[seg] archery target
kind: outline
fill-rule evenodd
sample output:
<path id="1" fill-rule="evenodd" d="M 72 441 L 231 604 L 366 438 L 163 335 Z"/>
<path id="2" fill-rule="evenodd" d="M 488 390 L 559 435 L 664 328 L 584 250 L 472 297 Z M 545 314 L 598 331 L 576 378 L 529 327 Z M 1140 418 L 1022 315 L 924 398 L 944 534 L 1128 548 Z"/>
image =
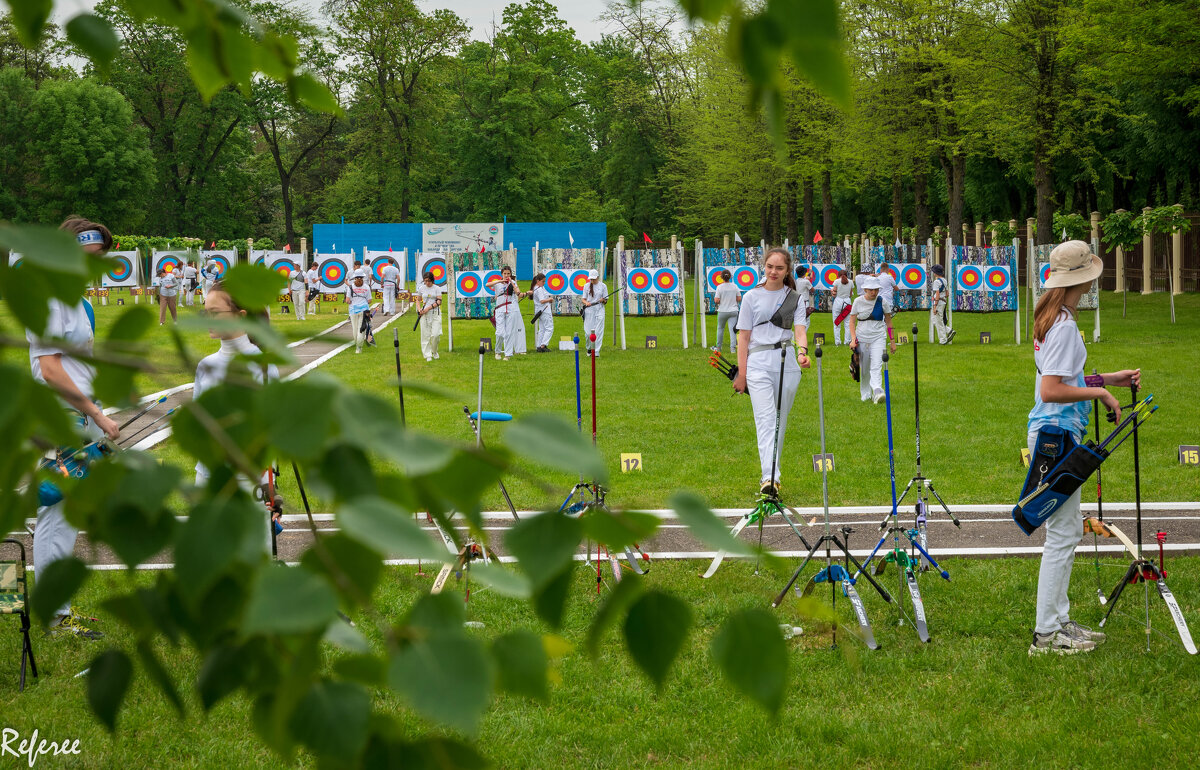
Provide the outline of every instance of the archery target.
<path id="1" fill-rule="evenodd" d="M 752 266 L 740 266 L 734 270 L 733 275 L 734 282 L 741 290 L 748 290 L 755 287 L 759 281 L 759 274 L 757 269 Z"/>
<path id="2" fill-rule="evenodd" d="M 575 294 L 582 295 L 586 288 L 589 281 L 587 270 L 577 270 L 570 273 L 569 284 L 572 290 Z"/>
<path id="3" fill-rule="evenodd" d="M 651 288 L 653 284 L 653 280 L 651 272 L 644 268 L 635 268 L 628 273 L 627 278 L 627 285 L 631 291 L 638 294 L 647 293 Z"/>
<path id="4" fill-rule="evenodd" d="M 553 296 L 560 296 L 564 294 L 568 291 L 569 281 L 567 273 L 560 269 L 554 269 L 547 272 L 545 282 L 545 288 L 548 293 Z"/>
<path id="5" fill-rule="evenodd" d="M 900 276 L 894 265 L 889 264 L 884 268 L 884 272 L 888 273 L 896 284 L 900 284 Z"/>
<path id="6" fill-rule="evenodd" d="M 439 253 L 422 253 L 418 255 L 417 276 L 418 281 L 424 280 L 424 276 L 426 272 L 432 273 L 434 284 L 438 286 L 446 286 L 448 275 L 447 264 L 444 256 Z"/>
<path id="7" fill-rule="evenodd" d="M 137 270 L 135 264 L 136 252 L 110 252 L 106 255 L 111 268 L 102 276 L 102 286 L 110 288 L 123 287 L 131 287 L 137 285 Z"/>
<path id="8" fill-rule="evenodd" d="M 839 279 L 842 268 L 841 265 L 832 264 L 823 266 L 818 272 L 818 277 L 820 288 L 828 289 L 832 289 L 834 285 Z"/>
<path id="9" fill-rule="evenodd" d="M 810 264 L 806 262 L 799 262 L 794 267 L 794 276 L 797 281 L 802 279 L 811 272 L 814 276 L 810 278 L 810 281 L 815 282 L 818 280 L 815 272 Z"/>
<path id="10" fill-rule="evenodd" d="M 727 266 L 706 267 L 706 279 L 707 287 L 710 292 L 715 292 L 718 286 L 725 282 L 721 275 L 723 271 L 730 270 L 732 275 L 732 269 Z"/>
<path id="11" fill-rule="evenodd" d="M 984 282 L 988 291 L 1009 291 L 1011 288 L 1011 281 L 1010 268 L 1007 266 L 991 266 L 986 268 L 984 278 Z"/>
<path id="12" fill-rule="evenodd" d="M 473 298 L 479 295 L 483 289 L 483 282 L 479 273 L 475 271 L 465 271 L 456 274 L 455 286 L 458 297 L 463 298 Z"/>
<path id="13" fill-rule="evenodd" d="M 278 257 L 271 260 L 269 266 L 271 270 L 285 277 L 289 277 L 292 272 L 301 270 L 297 262 L 287 257 Z"/>
<path id="14" fill-rule="evenodd" d="M 497 296 L 496 293 L 497 288 L 500 284 L 502 274 L 501 270 L 491 270 L 479 271 L 481 279 L 487 293 L 492 296 Z"/>
<path id="15" fill-rule="evenodd" d="M 181 273 L 184 266 L 184 259 L 178 255 L 174 254 L 163 254 L 161 255 L 156 255 L 154 270 L 155 276 L 160 269 L 170 273 Z"/>
<path id="16" fill-rule="evenodd" d="M 370 263 L 370 268 L 371 276 L 376 283 L 382 283 L 384 279 L 382 270 L 390 264 L 400 269 L 398 262 L 390 256 L 375 256 Z"/>
<path id="17" fill-rule="evenodd" d="M 1048 262 L 1042 264 L 1039 269 L 1039 276 L 1040 284 L 1038 285 L 1044 286 L 1049 277 L 1050 271 L 1050 265 Z"/>
<path id="18" fill-rule="evenodd" d="M 959 288 L 965 290 L 978 290 L 984 288 L 984 276 L 983 271 L 980 267 L 972 265 L 965 265 L 957 267 L 957 283 Z"/>
<path id="19" fill-rule="evenodd" d="M 335 290 L 343 287 L 345 283 L 348 271 L 345 264 L 339 260 L 327 259 L 319 268 L 319 278 L 322 286 L 328 289 Z"/>
<path id="20" fill-rule="evenodd" d="M 906 264 L 901 267 L 900 272 L 900 279 L 898 285 L 904 289 L 918 290 L 924 288 L 927 280 L 927 275 L 925 267 L 920 264 Z"/>
<path id="21" fill-rule="evenodd" d="M 669 294 L 677 291 L 679 284 L 678 272 L 673 268 L 659 268 L 654 275 L 653 286 L 657 293 Z"/>

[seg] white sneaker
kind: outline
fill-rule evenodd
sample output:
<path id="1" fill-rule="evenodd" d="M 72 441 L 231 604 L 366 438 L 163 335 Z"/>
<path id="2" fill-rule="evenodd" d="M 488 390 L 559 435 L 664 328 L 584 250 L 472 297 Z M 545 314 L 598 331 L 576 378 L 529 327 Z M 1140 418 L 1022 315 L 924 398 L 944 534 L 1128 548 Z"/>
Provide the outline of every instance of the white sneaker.
<path id="1" fill-rule="evenodd" d="M 427 362 L 431 362 L 433 358 L 429 357 L 425 357 L 425 361 Z"/>
<path id="2" fill-rule="evenodd" d="M 1097 644 L 1102 643 L 1106 640 L 1106 636 L 1103 632 L 1095 631 L 1089 627 L 1081 625 L 1072 620 L 1069 620 L 1063 624 L 1062 632 L 1075 639 L 1090 642 Z"/>
<path id="3" fill-rule="evenodd" d="M 1061 655 L 1069 655 L 1081 652 L 1088 652 L 1095 649 L 1095 642 L 1075 638 L 1060 630 L 1047 634 L 1034 633 L 1034 642 L 1030 645 L 1028 653 L 1030 656 L 1049 653 Z"/>
<path id="4" fill-rule="evenodd" d="M 885 399 L 885 392 L 881 389 L 875 389 L 872 399 L 875 404 L 879 403 Z"/>
<path id="5" fill-rule="evenodd" d="M 502 354 L 498 353 L 496 353 L 495 356 L 496 360 L 501 360 L 502 358 Z"/>

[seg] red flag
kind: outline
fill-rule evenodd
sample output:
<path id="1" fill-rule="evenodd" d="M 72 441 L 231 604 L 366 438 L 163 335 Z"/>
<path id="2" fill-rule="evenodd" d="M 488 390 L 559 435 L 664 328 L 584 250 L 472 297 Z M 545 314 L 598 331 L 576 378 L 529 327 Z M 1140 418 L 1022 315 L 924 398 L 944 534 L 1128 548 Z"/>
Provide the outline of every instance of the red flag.
<path id="1" fill-rule="evenodd" d="M 285 253 L 290 253 L 290 244 L 285 244 L 285 248 L 284 249 Z"/>
<path id="2" fill-rule="evenodd" d="M 651 238 L 644 230 L 643 234 L 643 238 L 645 243 L 647 244 L 651 244 L 653 243 Z"/>
<path id="3" fill-rule="evenodd" d="M 480 247 L 479 253 L 485 253 L 485 246 L 483 245 L 481 245 L 481 249 Z"/>
<path id="4" fill-rule="evenodd" d="M 119 242 L 115 242 L 115 249 L 113 250 L 120 250 L 120 246 Z"/>
<path id="5" fill-rule="evenodd" d="M 211 242 L 210 247 L 210 248 L 215 249 L 215 240 Z"/>
<path id="6" fill-rule="evenodd" d="M 819 230 L 815 232 L 813 240 L 814 243 L 820 243 L 823 239 L 823 238 Z"/>
<path id="7" fill-rule="evenodd" d="M 392 252 L 393 250 L 391 245 L 389 245 L 389 252 Z"/>

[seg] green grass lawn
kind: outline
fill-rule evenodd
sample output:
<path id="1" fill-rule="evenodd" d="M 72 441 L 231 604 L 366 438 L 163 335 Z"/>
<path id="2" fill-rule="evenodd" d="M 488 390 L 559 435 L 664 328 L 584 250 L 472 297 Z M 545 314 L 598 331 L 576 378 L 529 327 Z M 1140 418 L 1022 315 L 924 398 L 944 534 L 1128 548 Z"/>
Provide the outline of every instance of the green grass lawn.
<path id="1" fill-rule="evenodd" d="M 730 384 L 707 365 L 708 350 L 681 348 L 679 317 L 626 320 L 630 350 L 620 351 L 609 336 L 597 362 L 598 440 L 612 473 L 610 503 L 621 507 L 663 508 L 676 488 L 693 488 L 714 507 L 747 507 L 757 490 L 759 470 L 749 398 L 732 395 Z M 895 326 L 906 333 L 914 321 L 920 324 L 922 462 L 947 504 L 1013 503 L 1026 474 L 1020 461 L 1034 381 L 1031 344 L 1013 344 L 1013 314 L 955 314 L 958 338 L 951 347 L 926 344 L 928 313 L 900 313 Z M 1140 435 L 1143 500 L 1200 500 L 1200 469 L 1178 464 L 1177 446 L 1200 443 L 1194 382 L 1188 380 L 1200 360 L 1189 343 L 1200 331 L 1200 294 L 1176 297 L 1178 324 L 1169 325 L 1166 295 L 1129 297 L 1128 317 L 1122 320 L 1120 301 L 1105 295 L 1101 342 L 1091 344 L 1092 313 L 1085 313 L 1080 324 L 1089 338 L 1089 371 L 1142 367 L 1144 393 L 1153 393 L 1161 407 Z M 857 384 L 847 375 L 848 349 L 829 347 L 823 364 L 827 444 L 837 463 L 830 480 L 831 505 L 890 503 L 884 406 L 860 403 Z M 457 395 L 446 398 L 408 388 L 405 401 L 408 425 L 465 442 L 474 440 L 461 407 L 475 408 L 479 337 L 495 335 L 487 321 L 454 322 L 456 351 L 444 352 L 439 361 L 424 363 L 412 325 L 399 323 L 405 383 L 432 385 Z M 545 410 L 575 421 L 574 357 L 558 351 L 498 361 L 488 354 L 484 361 L 483 408 L 523 415 Z M 815 367 L 803 377 L 784 440 L 783 497 L 793 505 L 820 505 L 820 475 L 812 471 L 811 456 L 819 451 Z M 901 485 L 915 472 L 912 345 L 898 349 L 891 374 L 897 480 Z M 334 359 L 323 369 L 354 387 L 397 402 L 390 329 L 379 348 Z M 1133 500 L 1131 441 L 1103 468 L 1107 500 Z M 518 476 L 505 481 L 515 503 L 524 510 L 558 505 L 536 486 Z M 645 470 L 639 473 L 619 472 L 620 453 L 641 453 Z M 590 369 L 583 359 L 584 431 L 590 433 Z M 494 447 L 503 444 L 504 424 L 487 422 L 483 439 Z M 557 318 L 554 338 L 582 330 L 575 318 Z M 539 469 L 521 468 L 568 489 L 573 479 Z M 810 332 L 832 334 L 829 314 L 815 314 Z M 483 501 L 488 510 L 504 508 L 498 491 Z M 658 335 L 658 349 L 644 349 L 645 335 Z M 992 331 L 991 345 L 979 344 L 979 331 Z M 163 456 L 184 461 L 177 451 L 167 446 Z M 1117 394 L 1128 403 L 1128 390 Z"/>
<path id="2" fill-rule="evenodd" d="M 797 615 L 793 598 L 776 611 L 779 620 L 806 628 L 791 645 L 786 701 L 777 718 L 770 718 L 724 683 L 707 649 L 719 623 L 736 608 L 766 607 L 782 581 L 769 575 L 754 577 L 749 562 L 728 563 L 712 581 L 701 581 L 697 563 L 657 563 L 647 583 L 673 592 L 691 605 L 695 625 L 661 693 L 637 670 L 614 629 L 594 661 L 581 652 L 588 624 L 595 613 L 594 577 L 577 568 L 562 634 L 575 648 L 559 663 L 560 681 L 545 704 L 502 695 L 484 717 L 477 745 L 498 767 L 788 767 L 842 765 L 1111 767 L 1128 765 L 1132 756 L 1152 756 L 1157 767 L 1191 767 L 1200 748 L 1199 662 L 1179 649 L 1162 603 L 1151 597 L 1155 629 L 1148 655 L 1140 619 L 1144 591 L 1138 586 L 1122 600 L 1123 614 L 1108 623 L 1109 641 L 1089 655 L 1030 659 L 1027 655 L 1038 565 L 1036 560 L 947 560 L 953 583 L 928 576 L 921 579 L 933 641 L 923 646 L 910 628 L 896 628 L 894 612 L 864 584 L 863 595 L 882 650 L 871 652 L 844 636 L 840 651 L 829 651 L 829 634 Z M 115 738 L 91 718 L 84 703 L 85 678 L 73 679 L 97 648 L 81 641 L 35 639 L 44 678 L 21 695 L 16 692 L 16 622 L 2 624 L 5 655 L 0 683 L 0 709 L 6 724 L 28 737 L 36 726 L 47 739 L 80 738 L 84 767 L 255 767 L 281 764 L 253 737 L 248 702 L 236 697 L 202 717 L 196 698 L 187 692 L 199 666 L 191 652 L 159 647 L 186 694 L 190 718 L 183 722 L 143 675 L 136 676 Z M 474 591 L 467 612 L 489 639 L 519 627 L 547 630 L 525 606 L 489 591 Z M 412 566 L 390 570 L 375 598 L 388 619 L 398 620 L 431 580 L 415 580 Z M 1093 626 L 1100 617 L 1093 563 L 1079 558 L 1072 587 L 1073 617 Z M 1178 558 L 1168 562 L 1174 592 L 1196 629 L 1199 558 Z M 95 574 L 78 599 L 82 607 L 95 609 L 99 596 L 131 581 L 150 582 L 153 574 Z M 430 729 L 395 694 L 383 692 L 379 702 L 413 733 Z M 1123 573 L 1113 558 L 1103 561 L 1103 584 L 1107 590 Z M 128 650 L 134 642 L 108 620 L 115 642 Z M 852 622 L 846 602 L 838 602 L 842 622 Z M 894 590 L 896 575 L 885 574 L 885 587 Z"/>

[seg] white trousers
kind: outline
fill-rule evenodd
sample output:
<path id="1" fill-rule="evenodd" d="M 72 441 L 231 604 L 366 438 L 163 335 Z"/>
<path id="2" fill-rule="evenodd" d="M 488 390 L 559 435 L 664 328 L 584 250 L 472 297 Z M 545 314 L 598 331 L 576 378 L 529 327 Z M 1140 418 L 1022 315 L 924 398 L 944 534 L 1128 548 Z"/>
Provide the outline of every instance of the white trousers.
<path id="1" fill-rule="evenodd" d="M 837 298 L 835 297 L 832 304 L 831 313 L 831 318 L 834 322 L 833 327 L 833 338 L 835 346 L 840 345 L 845 341 L 848 345 L 849 340 L 848 329 L 846 329 L 847 322 L 846 318 L 839 324 L 835 322 L 840 313 L 850 302 L 844 298 Z"/>
<path id="2" fill-rule="evenodd" d="M 185 305 L 190 306 L 194 306 L 195 294 L 195 289 L 191 287 L 191 283 L 186 280 L 182 282 L 185 284 L 184 290 L 185 298 Z"/>
<path id="3" fill-rule="evenodd" d="M 778 441 L 776 441 L 776 402 L 780 379 L 779 369 L 747 368 L 747 390 L 751 400 L 756 428 L 762 483 L 772 480 L 772 466 L 774 466 L 774 481 L 778 483 L 781 476 L 782 445 L 786 431 L 787 421 L 801 378 L 801 372 L 797 370 L 784 370 L 781 406 L 779 410 Z"/>
<path id="4" fill-rule="evenodd" d="M 516 347 L 519 324 L 518 312 L 513 308 L 500 308 L 495 312 L 496 330 L 496 352 L 509 359 L 516 351 Z"/>
<path id="5" fill-rule="evenodd" d="M 883 362 L 882 357 L 885 351 L 886 337 L 882 335 L 865 338 L 858 336 L 860 359 L 860 399 L 865 400 L 871 398 L 874 390 L 883 388 L 882 373 Z"/>
<path id="6" fill-rule="evenodd" d="M 32 552 L 34 565 L 35 583 L 39 581 L 46 568 L 56 561 L 73 555 L 78 530 L 68 523 L 64 515 L 65 500 L 61 500 L 53 505 L 38 507 L 37 512 L 37 522 L 33 540 Z M 102 433 L 92 420 L 88 419 L 82 428 L 83 434 L 88 441 L 100 438 Z M 58 609 L 56 614 L 63 615 L 70 613 L 69 602 Z"/>
<path id="7" fill-rule="evenodd" d="M 438 347 L 441 334 L 440 309 L 434 309 L 427 312 L 421 317 L 420 326 L 422 355 L 427 359 L 438 358 Z"/>
<path id="8" fill-rule="evenodd" d="M 383 312 L 390 315 L 395 313 L 396 285 L 389 282 L 385 282 L 382 289 L 383 299 Z"/>
<path id="9" fill-rule="evenodd" d="M 725 335 L 727 328 L 730 341 L 730 352 L 736 354 L 737 348 L 737 337 L 736 324 L 738 312 L 717 312 L 717 323 L 716 350 L 721 352 Z"/>
<path id="10" fill-rule="evenodd" d="M 1045 543 L 1039 571 L 1037 594 L 1035 632 L 1045 634 L 1060 630 L 1069 619 L 1070 602 L 1068 596 L 1069 583 L 1077 546 L 1083 535 L 1083 522 L 1080 505 L 1081 493 L 1080 488 L 1064 502 L 1045 522 Z M 1027 444 L 1032 456 L 1038 431 L 1030 431 L 1027 436 Z"/>
<path id="11" fill-rule="evenodd" d="M 214 282 L 206 279 L 201 282 L 202 284 L 202 296 L 204 301 L 206 302 L 208 294 Z"/>
<path id="12" fill-rule="evenodd" d="M 356 350 L 361 351 L 365 340 L 365 334 L 362 329 L 363 312 L 349 313 L 349 321 L 352 333 L 352 338 L 356 346 Z"/>
<path id="13" fill-rule="evenodd" d="M 297 320 L 305 320 L 307 304 L 306 299 L 306 289 L 292 289 L 291 294 L 293 305 L 294 318 Z"/>
<path id="14" fill-rule="evenodd" d="M 946 307 L 946 300 L 939 300 L 931 309 L 931 315 L 933 324 L 936 331 L 939 343 L 944 344 L 947 342 L 948 329 L 943 320 L 943 312 Z"/>
<path id="15" fill-rule="evenodd" d="M 549 305 L 543 305 L 544 311 L 539 311 L 541 315 L 535 325 L 535 347 L 540 348 L 544 346 L 548 346 L 553 335 L 554 325 L 554 320 L 552 311 Z"/>
<path id="16" fill-rule="evenodd" d="M 602 310 L 591 312 L 590 308 L 585 310 L 584 327 L 584 337 L 581 341 L 584 346 L 585 352 L 588 348 L 590 336 L 593 332 L 596 334 L 595 349 L 597 356 L 601 349 L 603 341 L 605 329 L 605 315 Z"/>

